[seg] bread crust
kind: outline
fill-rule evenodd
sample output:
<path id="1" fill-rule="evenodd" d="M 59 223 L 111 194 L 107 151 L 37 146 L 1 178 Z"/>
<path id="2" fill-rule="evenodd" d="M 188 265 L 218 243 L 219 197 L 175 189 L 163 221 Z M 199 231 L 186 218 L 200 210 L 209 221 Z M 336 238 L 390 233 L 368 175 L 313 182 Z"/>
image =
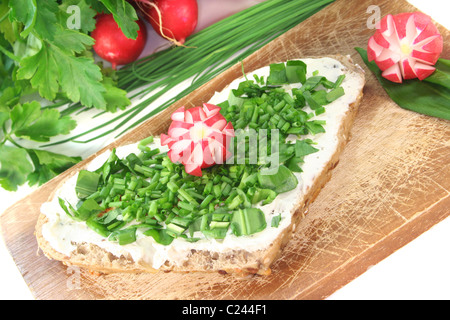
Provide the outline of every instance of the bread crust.
<path id="1" fill-rule="evenodd" d="M 189 257 L 181 266 L 167 260 L 158 270 L 139 261 L 134 261 L 131 256 L 123 256 L 117 257 L 105 250 L 93 244 L 79 244 L 69 257 L 53 249 L 43 236 L 42 227 L 49 219 L 41 212 L 36 225 L 35 234 L 39 247 L 47 258 L 60 261 L 66 265 L 75 266 L 87 269 L 93 272 L 107 273 L 124 272 L 128 273 L 169 271 L 178 272 L 218 272 L 224 274 L 228 273 L 243 277 L 250 274 L 269 275 L 271 271 L 270 266 L 277 258 L 294 233 L 296 227 L 307 212 L 309 206 L 316 198 L 322 189 L 331 177 L 332 171 L 338 164 L 340 155 L 350 138 L 350 131 L 357 113 L 360 102 L 363 96 L 363 85 L 355 101 L 350 105 L 338 132 L 338 144 L 336 150 L 322 172 L 315 179 L 311 187 L 296 206 L 292 216 L 290 225 L 282 231 L 278 237 L 266 248 L 250 252 L 245 250 L 234 250 L 222 253 L 203 250 L 191 250 Z M 340 55 L 332 55 L 328 57 L 338 60 L 347 68 L 349 72 L 359 74 L 364 81 L 364 71 L 348 57 Z"/>

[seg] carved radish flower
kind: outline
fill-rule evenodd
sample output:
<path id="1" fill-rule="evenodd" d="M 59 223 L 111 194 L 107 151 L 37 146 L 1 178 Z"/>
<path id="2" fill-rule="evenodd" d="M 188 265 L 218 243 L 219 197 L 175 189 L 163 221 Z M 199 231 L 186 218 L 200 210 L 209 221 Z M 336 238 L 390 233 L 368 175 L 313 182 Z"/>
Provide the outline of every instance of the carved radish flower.
<path id="1" fill-rule="evenodd" d="M 161 145 L 168 145 L 169 149 L 168 155 L 172 162 L 177 163 L 182 163 L 185 167 L 185 171 L 189 174 L 197 176 L 202 176 L 201 168 L 206 168 L 216 164 L 224 163 L 226 159 L 230 156 L 229 147 L 230 138 L 234 136 L 234 129 L 231 122 L 227 122 L 225 118 L 220 114 L 220 107 L 212 104 L 203 104 L 203 107 L 196 107 L 185 110 L 182 106 L 171 115 L 172 122 L 168 131 L 168 135 L 161 134 Z"/>
<path id="2" fill-rule="evenodd" d="M 422 80 L 432 74 L 435 69 L 433 66 L 436 62 L 443 49 L 443 42 L 442 37 L 436 27 L 432 22 L 430 17 L 420 12 L 414 12 L 412 13 L 403 13 L 396 15 L 388 15 L 381 19 L 377 26 L 377 30 L 373 36 L 368 40 L 368 57 L 369 61 L 375 60 L 376 63 L 382 71 L 382 76 L 387 79 L 394 82 L 401 83 L 403 79 L 409 79 L 418 78 Z"/>

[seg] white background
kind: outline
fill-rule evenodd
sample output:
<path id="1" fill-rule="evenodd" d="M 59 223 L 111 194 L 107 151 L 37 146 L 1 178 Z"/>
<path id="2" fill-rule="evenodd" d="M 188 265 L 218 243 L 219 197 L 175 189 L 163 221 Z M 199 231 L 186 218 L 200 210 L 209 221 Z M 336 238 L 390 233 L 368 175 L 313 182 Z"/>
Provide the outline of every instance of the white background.
<path id="1" fill-rule="evenodd" d="M 369 269 L 360 276 L 330 296 L 329 300 L 369 299 L 450 299 L 450 218 L 447 218 L 393 254 Z M 10 255 L 1 238 L 0 243 L 0 300 L 34 299 Z M 233 13 L 261 1 L 255 0 L 199 0 L 200 15 L 198 30 Z M 448 0 L 410 0 L 408 1 L 446 27 L 450 29 L 448 15 Z M 98 150 L 112 141 L 113 137 L 109 137 L 100 142 L 96 142 L 86 145 L 77 145 L 60 146 L 52 151 L 69 154 L 76 148 L 80 155 L 87 156 Z M 18 192 L 10 193 L 0 190 L 0 213 L 22 197 L 35 189 L 22 186 Z M 143 55 L 150 53 L 164 42 L 155 34 L 150 31 L 148 44 Z M 76 128 L 81 131 L 90 126 L 86 120 L 84 124 Z M 83 116 L 90 118 L 89 114 Z"/>

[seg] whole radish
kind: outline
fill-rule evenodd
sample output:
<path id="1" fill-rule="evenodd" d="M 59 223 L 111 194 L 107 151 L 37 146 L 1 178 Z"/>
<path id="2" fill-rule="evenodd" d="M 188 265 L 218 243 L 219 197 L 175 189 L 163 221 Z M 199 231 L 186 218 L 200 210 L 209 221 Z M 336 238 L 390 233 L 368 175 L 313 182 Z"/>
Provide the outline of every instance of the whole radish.
<path id="1" fill-rule="evenodd" d="M 102 14 L 97 17 L 96 27 L 91 34 L 95 41 L 94 50 L 102 59 L 111 62 L 113 69 L 117 69 L 117 65 L 122 65 L 130 63 L 136 60 L 142 52 L 145 46 L 147 39 L 147 33 L 145 25 L 140 19 L 137 22 L 139 26 L 138 35 L 136 39 L 131 39 L 126 37 L 121 30 L 114 19 L 112 14 Z"/>
<path id="2" fill-rule="evenodd" d="M 198 5 L 196 0 L 136 0 L 145 18 L 150 22 L 152 26 L 159 35 L 174 42 L 179 45 L 184 43 L 186 38 L 191 35 L 197 25 L 198 19 Z"/>

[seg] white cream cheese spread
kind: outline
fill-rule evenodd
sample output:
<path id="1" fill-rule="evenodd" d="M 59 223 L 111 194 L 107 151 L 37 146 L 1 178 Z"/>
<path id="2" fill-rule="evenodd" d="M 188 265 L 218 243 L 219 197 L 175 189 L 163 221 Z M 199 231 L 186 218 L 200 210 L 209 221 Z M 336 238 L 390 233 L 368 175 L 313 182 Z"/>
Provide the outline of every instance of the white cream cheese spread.
<path id="1" fill-rule="evenodd" d="M 299 183 L 295 189 L 278 195 L 272 203 L 263 206 L 257 205 L 265 214 L 267 226 L 263 231 L 247 236 L 236 236 L 230 232 L 223 240 L 204 238 L 195 242 L 189 242 L 177 237 L 170 245 L 163 245 L 156 243 L 152 237 L 143 235 L 138 229 L 136 236 L 136 241 L 126 245 L 120 245 L 106 239 L 86 226 L 85 222 L 79 222 L 72 219 L 62 210 L 58 202 L 58 196 L 75 205 L 78 200 L 75 191 L 77 174 L 68 179 L 56 193 L 51 201 L 43 204 L 41 210 L 49 221 L 42 226 L 42 234 L 54 250 L 69 256 L 79 243 L 90 243 L 96 245 L 118 257 L 122 255 L 133 258 L 135 262 L 142 262 L 157 269 L 167 260 L 180 265 L 188 258 L 192 249 L 219 252 L 243 249 L 249 252 L 266 248 L 277 238 L 282 231 L 290 225 L 292 215 L 297 205 L 322 171 L 335 152 L 338 145 L 337 135 L 343 119 L 351 103 L 355 102 L 364 83 L 364 79 L 358 74 L 347 71 L 345 78 L 341 85 L 345 91 L 344 95 L 326 106 L 326 112 L 314 117 L 314 120 L 326 120 L 324 127 L 326 132 L 301 137 L 313 139 L 318 152 L 305 156 L 304 162 L 301 166 L 303 172 L 295 174 Z M 300 59 L 307 64 L 307 78 L 315 72 L 333 82 L 347 69 L 337 60 L 330 58 L 319 58 L 317 59 Z M 243 78 L 235 80 L 221 92 L 217 92 L 207 103 L 218 104 L 227 100 L 231 89 L 236 89 Z M 100 167 L 109 156 L 110 150 L 100 155 L 88 164 L 87 170 L 94 170 Z M 138 152 L 137 143 L 117 148 L 116 153 L 120 159 L 133 152 Z M 260 77 L 267 77 L 270 70 L 268 66 L 247 74 L 249 80 L 255 73 Z M 272 227 L 270 223 L 273 216 L 282 214 L 278 227 Z M 152 147 L 167 151 L 166 147 L 161 147 L 159 138 L 155 138 Z M 288 85 L 284 88 L 289 91 L 294 86 Z M 307 112 L 312 111 L 305 106 Z M 288 138 L 296 139 L 296 135 Z"/>

